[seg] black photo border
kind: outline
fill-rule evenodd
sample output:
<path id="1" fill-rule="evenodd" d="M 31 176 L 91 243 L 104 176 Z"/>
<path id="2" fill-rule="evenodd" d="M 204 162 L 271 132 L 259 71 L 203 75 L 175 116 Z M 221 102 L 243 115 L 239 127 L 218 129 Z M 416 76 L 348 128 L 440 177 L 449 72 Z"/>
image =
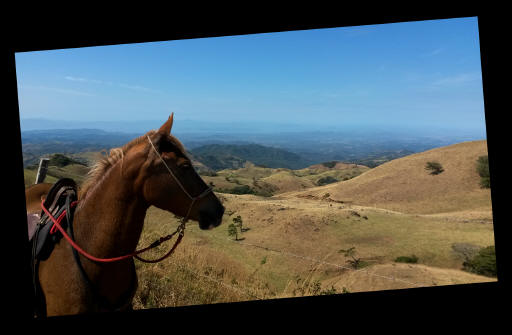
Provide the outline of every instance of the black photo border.
<path id="1" fill-rule="evenodd" d="M 498 60 L 501 53 L 501 45 L 495 42 L 497 36 L 501 36 L 504 19 L 477 9 L 463 9 L 449 10 L 444 9 L 410 11 L 403 14 L 391 9 L 368 12 L 363 10 L 336 15 L 328 12 L 298 16 L 286 14 L 271 16 L 265 11 L 258 15 L 206 15 L 202 17 L 173 14 L 172 20 L 163 14 L 155 15 L 158 10 L 138 13 L 135 17 L 121 18 L 113 14 L 92 16 L 83 15 L 77 20 L 73 13 L 40 15 L 36 13 L 8 28 L 8 37 L 4 54 L 7 65 L 7 103 L 2 124 L 4 125 L 3 142 L 9 150 L 3 165 L 5 180 L 9 181 L 4 211 L 10 219 L 4 220 L 4 241 L 11 244 L 4 255 L 4 269 L 10 269 L 2 276 L 8 279 L 9 291 L 16 292 L 15 297 L 6 301 L 13 319 L 21 318 L 27 325 L 32 324 L 38 327 L 57 326 L 68 323 L 85 327 L 98 324 L 133 325 L 148 321 L 165 328 L 170 321 L 174 324 L 184 322 L 195 327 L 229 328 L 232 321 L 253 325 L 254 321 L 268 322 L 324 324 L 329 323 L 348 325 L 355 320 L 362 320 L 357 324 L 364 328 L 371 325 L 374 319 L 394 321 L 410 320 L 428 324 L 431 320 L 443 318 L 450 319 L 455 327 L 482 322 L 481 317 L 494 324 L 499 311 L 498 303 L 506 290 L 507 267 L 504 256 L 506 252 L 504 210 L 504 175 L 502 167 L 507 165 L 500 146 L 506 138 L 499 128 L 505 123 L 501 87 L 497 83 L 501 70 Z M 15 61 L 14 53 L 19 52 L 195 38 L 335 27 L 453 18 L 478 17 L 488 145 L 498 274 L 498 282 L 357 293 L 329 296 L 308 297 L 157 309 L 119 313 L 58 317 L 34 321 L 31 316 L 31 283 L 28 265 L 29 253 L 26 237 L 24 188 Z M 461 318 L 452 318 L 456 314 Z M 243 319 L 251 315 L 250 320 Z"/>

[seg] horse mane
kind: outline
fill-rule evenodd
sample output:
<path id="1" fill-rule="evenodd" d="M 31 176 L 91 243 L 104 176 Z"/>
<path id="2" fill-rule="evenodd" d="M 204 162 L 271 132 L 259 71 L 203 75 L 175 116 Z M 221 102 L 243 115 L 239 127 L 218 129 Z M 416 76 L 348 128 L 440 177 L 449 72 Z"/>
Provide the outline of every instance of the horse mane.
<path id="1" fill-rule="evenodd" d="M 101 180 L 111 168 L 113 166 L 120 160 L 124 159 L 124 154 L 135 145 L 139 144 L 145 140 L 147 135 L 151 135 L 156 131 L 152 130 L 147 133 L 141 136 L 136 138 L 119 148 L 112 148 L 107 156 L 101 157 L 95 162 L 89 171 L 80 189 L 79 195 L 79 199 L 85 198 L 90 190 L 93 186 L 98 184 Z"/>
<path id="2" fill-rule="evenodd" d="M 151 130 L 145 134 L 132 140 L 121 147 L 117 148 L 112 148 L 107 156 L 101 157 L 90 169 L 80 189 L 78 199 L 84 199 L 88 193 L 95 185 L 98 185 L 107 173 L 118 161 L 122 161 L 126 152 L 134 146 L 147 140 L 147 136 L 153 135 L 157 131 Z M 171 135 L 170 134 L 171 139 L 182 152 L 186 152 L 186 151 L 183 145 L 178 139 Z"/>

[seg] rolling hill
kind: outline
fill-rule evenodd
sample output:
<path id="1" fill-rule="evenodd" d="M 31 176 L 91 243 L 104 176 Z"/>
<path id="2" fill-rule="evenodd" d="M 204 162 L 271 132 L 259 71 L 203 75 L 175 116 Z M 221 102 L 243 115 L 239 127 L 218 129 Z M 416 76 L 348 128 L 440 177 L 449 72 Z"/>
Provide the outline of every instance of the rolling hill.
<path id="1" fill-rule="evenodd" d="M 234 193 L 230 190 L 246 186 L 246 193 L 268 196 L 295 190 L 302 190 L 320 185 L 320 183 L 324 183 L 335 182 L 352 178 L 370 169 L 362 165 L 348 164 L 337 162 L 330 168 L 321 164 L 297 170 L 282 168 L 270 168 L 257 166 L 250 162 L 245 162 L 244 167 L 236 169 L 226 169 L 218 171 L 213 175 L 206 174 L 202 177 L 208 184 L 213 185 L 214 190 L 218 192 L 229 193 Z"/>
<path id="2" fill-rule="evenodd" d="M 476 165 L 478 157 L 487 154 L 485 141 L 460 143 L 415 154 L 388 162 L 372 169 L 364 166 L 331 161 L 296 169 L 261 167 L 246 161 L 241 168 L 219 170 L 201 177 L 214 186 L 214 190 L 226 208 L 222 226 L 203 232 L 194 221 L 188 222 L 184 240 L 174 255 L 157 265 L 136 262 L 140 283 L 135 299 L 135 309 L 195 304 L 297 296 L 335 288 L 337 293 L 389 289 L 495 281 L 495 277 L 483 277 L 460 270 L 466 257 L 457 250 L 461 245 L 475 250 L 495 244 L 489 190 L 480 188 Z M 160 236 L 168 234 L 178 223 L 178 217 L 152 206 L 148 211 L 139 246 L 143 248 Z M 243 219 L 244 230 L 238 242 L 227 235 L 227 228 L 238 215 Z M 361 269 L 351 269 L 348 257 L 339 251 L 352 247 L 367 265 Z M 55 172 L 85 174 L 84 165 L 70 164 L 62 167 L 50 167 Z M 431 176 L 424 166 L 430 161 L 439 161 L 445 170 L 440 174 Z M 242 186 L 252 187 L 256 194 L 229 194 L 223 191 Z M 418 264 L 396 263 L 397 257 L 417 255 Z M 168 250 L 168 243 L 150 252 L 149 259 L 159 257 Z M 72 156 L 90 161 L 96 153 L 81 153 Z M 329 177 L 339 180 L 324 186 L 317 186 L 322 179 Z M 321 290 L 300 291 L 305 287 Z"/>
<path id="3" fill-rule="evenodd" d="M 388 162 L 368 171 L 353 179 L 307 190 L 303 192 L 288 193 L 283 196 L 292 197 L 313 197 L 320 198 L 329 193 L 328 197 L 333 200 L 386 209 L 411 214 L 431 214 L 472 210 L 491 211 L 490 189 L 481 189 L 479 182 L 480 178 L 476 170 L 476 163 L 479 156 L 487 155 L 487 141 L 471 141 L 434 149 L 401 158 Z M 438 161 L 445 171 L 437 175 L 431 175 L 425 169 L 426 163 L 432 161 Z"/>

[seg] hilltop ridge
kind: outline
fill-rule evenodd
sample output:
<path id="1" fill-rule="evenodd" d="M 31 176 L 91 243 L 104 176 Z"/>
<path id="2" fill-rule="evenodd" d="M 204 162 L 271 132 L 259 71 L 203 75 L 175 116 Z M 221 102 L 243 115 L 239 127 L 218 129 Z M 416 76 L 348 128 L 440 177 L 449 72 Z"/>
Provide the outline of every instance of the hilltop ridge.
<path id="1" fill-rule="evenodd" d="M 487 155 L 487 140 L 460 143 L 444 147 L 429 150 L 390 161 L 368 171 L 353 179 L 310 189 L 300 192 L 292 192 L 282 195 L 288 197 L 314 197 L 321 198 L 328 193 L 330 199 L 338 201 L 349 202 L 360 205 L 382 208 L 412 214 L 429 214 L 479 209 L 491 211 L 490 190 L 481 188 L 479 182 L 480 178 L 476 169 L 476 164 L 478 157 Z M 438 161 L 445 171 L 437 175 L 432 175 L 424 169 L 428 161 Z"/>

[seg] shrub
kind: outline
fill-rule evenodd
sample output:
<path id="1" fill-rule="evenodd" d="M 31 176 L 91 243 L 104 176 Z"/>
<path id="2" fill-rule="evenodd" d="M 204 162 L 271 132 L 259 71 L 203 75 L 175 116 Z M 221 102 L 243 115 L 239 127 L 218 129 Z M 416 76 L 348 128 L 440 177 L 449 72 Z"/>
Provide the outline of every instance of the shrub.
<path id="1" fill-rule="evenodd" d="M 339 253 L 343 253 L 345 257 L 349 257 L 353 258 L 351 260 L 347 260 L 347 263 L 351 264 L 351 266 L 355 269 L 360 269 L 369 265 L 369 263 L 361 260 L 361 258 L 359 258 L 355 257 L 355 256 L 357 252 L 354 247 L 352 247 L 348 249 L 341 249 L 337 252 Z"/>
<path id="2" fill-rule="evenodd" d="M 488 161 L 488 157 L 487 155 L 485 156 L 480 156 L 477 161 L 477 171 L 481 178 L 480 182 L 480 186 L 483 188 L 490 188 L 490 177 Z"/>
<path id="3" fill-rule="evenodd" d="M 439 162 L 431 161 L 433 162 L 427 162 L 425 169 L 431 171 L 430 174 L 433 175 L 437 175 L 443 172 L 444 170 L 442 166 Z"/>
<path id="4" fill-rule="evenodd" d="M 336 289 L 337 288 L 333 288 L 335 287 L 331 285 L 331 288 L 322 290 L 321 292 L 320 290 L 320 295 L 329 295 L 336 294 L 338 293 Z"/>
<path id="5" fill-rule="evenodd" d="M 414 255 L 410 256 L 400 256 L 395 259 L 395 262 L 404 263 L 417 263 L 418 259 L 418 257 Z"/>
<path id="6" fill-rule="evenodd" d="M 255 194 L 255 191 L 247 185 L 239 185 L 241 186 L 237 186 L 231 189 L 219 189 L 216 191 L 223 193 L 238 194 L 236 195 L 247 194 Z"/>
<path id="7" fill-rule="evenodd" d="M 463 264 L 463 270 L 481 275 L 492 277 L 497 277 L 495 246 L 489 246 L 480 250 L 477 255 L 470 259 L 466 260 Z"/>
<path id="8" fill-rule="evenodd" d="M 329 161 L 331 162 L 326 162 L 322 163 L 323 166 L 328 168 L 332 168 L 335 167 L 336 163 L 337 165 L 337 161 Z"/>
<path id="9" fill-rule="evenodd" d="M 236 194 L 254 194 L 254 190 L 247 185 L 239 185 L 241 186 L 237 186 L 231 189 L 231 193 Z"/>
<path id="10" fill-rule="evenodd" d="M 317 182 L 316 184 L 319 186 L 320 186 L 332 183 L 338 182 L 338 179 L 335 178 L 331 176 L 325 176 L 327 177 L 320 178 Z"/>

